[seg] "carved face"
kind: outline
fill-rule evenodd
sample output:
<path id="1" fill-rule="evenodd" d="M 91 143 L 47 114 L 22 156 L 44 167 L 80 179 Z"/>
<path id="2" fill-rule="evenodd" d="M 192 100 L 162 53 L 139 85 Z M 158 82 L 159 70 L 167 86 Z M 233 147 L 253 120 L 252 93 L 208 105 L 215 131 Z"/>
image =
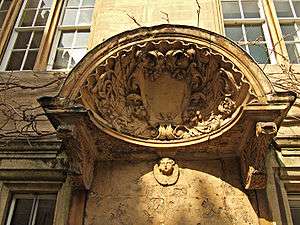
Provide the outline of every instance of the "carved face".
<path id="1" fill-rule="evenodd" d="M 159 163 L 159 171 L 164 175 L 168 176 L 172 175 L 174 168 L 175 163 L 174 160 L 173 160 L 169 158 L 162 158 Z"/>

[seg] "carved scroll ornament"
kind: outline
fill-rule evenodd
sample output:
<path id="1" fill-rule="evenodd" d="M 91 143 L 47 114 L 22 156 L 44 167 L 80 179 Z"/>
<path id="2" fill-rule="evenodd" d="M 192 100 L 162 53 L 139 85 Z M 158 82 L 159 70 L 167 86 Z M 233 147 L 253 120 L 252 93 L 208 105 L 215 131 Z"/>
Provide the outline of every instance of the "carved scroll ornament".
<path id="1" fill-rule="evenodd" d="M 211 49 L 193 44 L 176 41 L 172 42 L 163 41 L 155 43 L 149 42 L 143 45 L 138 45 L 122 51 L 117 54 L 106 59 L 104 63 L 99 65 L 94 73 L 89 76 L 86 84 L 81 90 L 81 96 L 83 103 L 98 117 L 97 121 L 121 133 L 140 138 L 166 141 L 196 137 L 210 133 L 220 128 L 231 120 L 235 110 L 239 107 L 248 92 L 249 86 L 243 79 L 242 75 L 239 71 L 230 61 Z"/>

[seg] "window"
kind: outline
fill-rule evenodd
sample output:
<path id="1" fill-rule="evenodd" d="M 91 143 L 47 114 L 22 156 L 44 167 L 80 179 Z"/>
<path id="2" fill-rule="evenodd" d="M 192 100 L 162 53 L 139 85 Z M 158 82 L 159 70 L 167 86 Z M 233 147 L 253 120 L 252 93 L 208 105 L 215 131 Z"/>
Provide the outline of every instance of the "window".
<path id="1" fill-rule="evenodd" d="M 56 199 L 56 194 L 39 194 L 41 195 L 33 194 L 14 194 L 12 198 L 6 223 L 6 225 L 52 225 L 53 223 Z"/>
<path id="2" fill-rule="evenodd" d="M 17 21 L 12 35 L 5 54 L 6 56 L 3 60 L 1 65 L 2 69 L 9 71 L 16 70 L 32 70 L 35 64 L 35 60 L 39 49 L 44 30 L 50 11 L 52 0 L 28 0 L 23 6 L 20 13 Z"/>
<path id="3" fill-rule="evenodd" d="M 11 4 L 12 0 L 3 0 L 1 1 L 0 2 L 0 32 L 2 28 L 2 26 L 4 21 L 8 10 Z"/>
<path id="4" fill-rule="evenodd" d="M 300 63 L 300 0 L 274 0 L 275 9 L 276 9 L 277 16 L 279 19 L 281 29 L 288 53 L 289 59 L 291 63 Z"/>
<path id="5" fill-rule="evenodd" d="M 273 48 L 270 36 L 266 22 L 261 1 L 259 0 L 222 0 L 222 8 L 225 27 L 225 35 L 234 41 L 239 45 L 254 58 L 257 62 L 261 64 L 272 63 L 276 62 L 274 54 L 272 51 Z"/>
<path id="6" fill-rule="evenodd" d="M 293 225 L 300 225 L 300 196 L 297 192 L 296 194 L 289 193 L 288 196 L 288 198 L 290 206 L 291 214 L 293 222 Z"/>
<path id="7" fill-rule="evenodd" d="M 50 60 L 49 69 L 57 70 L 66 69 L 70 69 L 74 67 L 87 52 L 87 46 L 93 9 L 95 0 L 68 0 L 65 4 L 63 10 L 62 16 L 58 27 L 56 40 L 54 44 Z"/>

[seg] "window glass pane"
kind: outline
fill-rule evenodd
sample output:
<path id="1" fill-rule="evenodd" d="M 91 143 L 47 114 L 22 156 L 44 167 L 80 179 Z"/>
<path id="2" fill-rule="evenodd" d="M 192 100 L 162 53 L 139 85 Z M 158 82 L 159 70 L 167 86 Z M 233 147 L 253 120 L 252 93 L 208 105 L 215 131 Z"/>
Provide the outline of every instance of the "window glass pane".
<path id="1" fill-rule="evenodd" d="M 290 63 L 300 63 L 300 43 L 296 44 L 297 43 L 286 43 L 286 45 L 289 57 Z"/>
<path id="2" fill-rule="evenodd" d="M 257 44 L 253 45 L 249 45 L 249 47 L 250 55 L 254 58 L 257 63 L 262 64 L 268 64 L 270 63 L 269 59 L 267 46 L 264 44 Z"/>
<path id="3" fill-rule="evenodd" d="M 32 208 L 33 203 L 33 199 L 16 199 L 16 203 L 12 219 L 10 225 L 28 225 Z"/>
<path id="4" fill-rule="evenodd" d="M 39 1 L 41 0 L 28 0 L 25 8 L 37 8 L 39 4 Z"/>
<path id="5" fill-rule="evenodd" d="M 40 7 L 41 8 L 51 8 L 52 2 L 54 0 L 42 0 Z"/>
<path id="6" fill-rule="evenodd" d="M 72 67 L 81 60 L 86 53 L 88 51 L 85 49 L 71 49 L 73 50 L 69 50 L 71 58 L 71 63 Z"/>
<path id="7" fill-rule="evenodd" d="M 36 57 L 38 52 L 39 51 L 36 50 L 32 51 L 28 51 L 27 57 L 25 62 L 23 70 L 32 70 L 34 66 Z"/>
<path id="8" fill-rule="evenodd" d="M 284 40 L 289 41 L 293 41 L 297 39 L 297 34 L 294 24 L 281 24 L 281 28 L 282 34 L 284 38 Z"/>
<path id="9" fill-rule="evenodd" d="M 6 16 L 7 11 L 0 11 L 0 28 L 1 28 L 3 23 L 5 19 L 5 14 Z"/>
<path id="10" fill-rule="evenodd" d="M 261 25 L 245 25 L 246 35 L 248 41 L 263 41 L 265 40 L 262 27 Z"/>
<path id="11" fill-rule="evenodd" d="M 300 1 L 293 1 L 293 4 L 296 14 L 297 17 L 300 17 Z"/>
<path id="12" fill-rule="evenodd" d="M 27 31 L 23 32 L 19 32 L 17 38 L 16 43 L 15 41 L 14 49 L 26 49 L 29 43 L 32 32 L 30 31 Z"/>
<path id="13" fill-rule="evenodd" d="M 274 0 L 274 4 L 276 9 L 277 15 L 279 17 L 293 17 L 293 16 L 290 5 L 288 1 L 284 1 Z"/>
<path id="14" fill-rule="evenodd" d="M 54 215 L 55 205 L 55 200 L 39 200 L 38 204 L 38 208 L 36 218 L 35 224 L 38 225 L 52 225 Z"/>
<path id="15" fill-rule="evenodd" d="M 289 208 L 291 209 L 292 218 L 293 222 L 293 225 L 300 225 L 300 206 L 298 207 L 293 207 Z"/>
<path id="16" fill-rule="evenodd" d="M 293 225 L 300 225 L 300 196 L 297 192 L 296 194 L 290 194 L 288 195 L 290 207 L 292 217 L 293 221 Z"/>
<path id="17" fill-rule="evenodd" d="M 23 58 L 25 54 L 25 51 L 14 51 L 16 52 L 12 52 L 8 63 L 6 69 L 7 70 L 9 71 L 14 70 L 20 70 L 22 65 Z"/>
<path id="18" fill-rule="evenodd" d="M 34 34 L 33 38 L 31 42 L 30 48 L 32 49 L 33 48 L 39 48 L 40 43 L 43 35 L 43 32 L 41 31 L 35 31 Z"/>
<path id="19" fill-rule="evenodd" d="M 244 16 L 246 18 L 260 18 L 259 10 L 258 6 L 257 1 L 242 1 L 242 4 Z"/>
<path id="20" fill-rule="evenodd" d="M 39 10 L 38 13 L 35 23 L 35 26 L 45 26 L 49 15 L 50 14 L 50 10 L 49 10 L 41 9 L 43 10 Z"/>
<path id="21" fill-rule="evenodd" d="M 79 18 L 78 23 L 78 25 L 86 24 L 90 24 L 92 16 L 92 13 L 93 9 L 82 9 L 84 10 L 80 10 Z"/>
<path id="22" fill-rule="evenodd" d="M 222 8 L 224 19 L 235 18 L 241 18 L 240 8 L 239 7 L 239 3 L 237 2 L 222 2 Z"/>
<path id="23" fill-rule="evenodd" d="M 76 35 L 76 38 L 74 46 L 77 47 L 86 47 L 88 42 L 89 32 L 90 31 L 78 31 Z"/>
<path id="24" fill-rule="evenodd" d="M 62 25 L 75 25 L 76 17 L 77 13 L 77 9 L 66 9 L 64 15 L 62 23 Z"/>
<path id="25" fill-rule="evenodd" d="M 72 45 L 74 37 L 74 32 L 72 31 L 65 31 L 61 33 L 61 37 L 59 43 L 59 47 L 70 48 Z"/>
<path id="26" fill-rule="evenodd" d="M 240 25 L 236 25 L 232 26 L 225 26 L 225 32 L 226 36 L 235 41 L 242 41 L 244 40 L 242 30 L 242 26 Z"/>
<path id="27" fill-rule="evenodd" d="M 22 18 L 20 24 L 21 27 L 32 26 L 33 24 L 34 19 L 36 12 L 36 10 L 25 10 L 23 13 Z"/>
<path id="28" fill-rule="evenodd" d="M 4 0 L 2 5 L 1 6 L 1 10 L 8 10 L 10 5 L 12 1 L 13 0 Z"/>
<path id="29" fill-rule="evenodd" d="M 66 69 L 68 67 L 68 63 L 69 61 L 70 55 L 68 51 L 69 50 L 57 50 L 53 66 L 53 69 Z"/>
<path id="30" fill-rule="evenodd" d="M 68 0 L 67 7 L 72 6 L 79 6 L 80 2 L 80 0 Z"/>
<path id="31" fill-rule="evenodd" d="M 93 6 L 95 2 L 95 0 L 83 0 L 82 5 L 83 6 Z"/>

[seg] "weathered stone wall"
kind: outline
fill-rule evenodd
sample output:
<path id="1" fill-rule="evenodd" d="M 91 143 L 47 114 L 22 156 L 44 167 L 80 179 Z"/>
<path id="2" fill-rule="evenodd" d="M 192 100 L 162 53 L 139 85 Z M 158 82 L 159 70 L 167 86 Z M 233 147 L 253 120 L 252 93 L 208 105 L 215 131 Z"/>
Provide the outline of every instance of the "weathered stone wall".
<path id="1" fill-rule="evenodd" d="M 152 26 L 160 24 L 177 24 L 194 26 L 210 30 L 221 34 L 223 30 L 221 19 L 219 1 L 213 0 L 199 0 L 200 12 L 196 0 L 187 1 L 177 0 L 130 0 L 97 0 L 95 6 L 93 17 L 89 46 L 90 49 L 105 40 L 119 33 L 129 30 L 137 28 L 140 26 Z"/>
<path id="2" fill-rule="evenodd" d="M 164 187 L 160 185 L 154 178 L 153 171 L 154 161 L 142 162 L 117 161 L 103 162 L 99 162 L 95 171 L 95 175 L 94 182 L 87 201 L 85 225 L 162 225 L 208 225 L 259 224 L 257 216 L 247 196 L 242 190 L 240 183 L 239 165 L 236 159 L 228 160 L 176 161 L 180 169 L 180 175 L 176 185 Z"/>

